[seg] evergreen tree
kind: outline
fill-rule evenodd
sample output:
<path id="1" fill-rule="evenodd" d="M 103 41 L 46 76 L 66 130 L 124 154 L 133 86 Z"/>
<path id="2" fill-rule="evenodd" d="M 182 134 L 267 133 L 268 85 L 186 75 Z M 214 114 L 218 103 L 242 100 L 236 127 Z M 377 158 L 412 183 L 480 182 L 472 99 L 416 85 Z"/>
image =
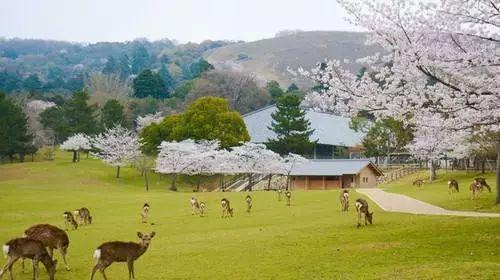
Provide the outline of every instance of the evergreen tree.
<path id="1" fill-rule="evenodd" d="M 273 81 L 269 81 L 266 85 L 266 89 L 269 94 L 275 102 L 284 95 L 284 92 L 277 81 L 271 80 Z"/>
<path id="2" fill-rule="evenodd" d="M 42 87 L 42 83 L 39 79 L 37 74 L 32 74 L 26 78 L 23 82 L 23 88 L 31 92 L 32 91 L 39 91 Z"/>
<path id="3" fill-rule="evenodd" d="M 295 95 L 288 94 L 278 99 L 276 104 L 277 110 L 272 115 L 273 120 L 269 128 L 277 135 L 277 139 L 268 139 L 267 147 L 272 150 L 283 155 L 289 153 L 293 153 L 305 155 L 311 153 L 313 144 L 308 137 L 314 132 L 310 128 L 310 123 L 305 116 L 306 114 L 304 110 L 300 108 L 301 99 Z"/>
<path id="4" fill-rule="evenodd" d="M 31 137 L 28 133 L 27 128 L 27 119 L 21 108 L 10 100 L 0 91 L 0 157 L 8 156 L 12 162 L 14 154 L 20 154 L 21 161 L 29 143 L 31 141 Z"/>
<path id="5" fill-rule="evenodd" d="M 129 58 L 124 52 L 121 56 L 120 54 L 118 65 L 118 70 L 120 73 L 120 78 L 123 80 L 127 78 L 131 73 Z"/>
<path id="6" fill-rule="evenodd" d="M 146 69 L 139 74 L 134 80 L 133 82 L 134 96 L 138 98 L 144 98 L 149 96 L 155 98 L 159 99 L 168 97 L 165 91 L 165 86 L 162 79 L 159 74 L 153 72 L 149 69 Z"/>
<path id="7" fill-rule="evenodd" d="M 287 93 L 291 93 L 292 92 L 297 91 L 299 90 L 298 86 L 294 83 L 292 83 L 292 85 L 291 83 L 287 89 Z"/>
<path id="8" fill-rule="evenodd" d="M 115 73 L 119 70 L 117 61 L 116 60 L 113 56 L 109 56 L 107 60 L 106 64 L 102 71 L 103 74 L 107 74 L 108 75 L 114 73 Z"/>
<path id="9" fill-rule="evenodd" d="M 165 88 L 168 91 L 166 92 L 170 92 L 174 89 L 175 85 L 175 82 L 173 78 L 171 76 L 168 70 L 165 66 L 165 64 L 162 64 L 160 69 L 159 73 L 163 81 Z"/>
<path id="10" fill-rule="evenodd" d="M 132 59 L 132 69 L 131 69 L 133 74 L 137 74 L 141 72 L 143 70 L 149 67 L 150 63 L 150 57 L 148 53 L 146 48 L 141 44 L 138 44 L 134 49 Z"/>
<path id="11" fill-rule="evenodd" d="M 101 123 L 103 128 L 111 128 L 117 125 L 124 127 L 126 127 L 125 122 L 124 107 L 115 99 L 109 99 L 105 104 L 101 110 Z"/>

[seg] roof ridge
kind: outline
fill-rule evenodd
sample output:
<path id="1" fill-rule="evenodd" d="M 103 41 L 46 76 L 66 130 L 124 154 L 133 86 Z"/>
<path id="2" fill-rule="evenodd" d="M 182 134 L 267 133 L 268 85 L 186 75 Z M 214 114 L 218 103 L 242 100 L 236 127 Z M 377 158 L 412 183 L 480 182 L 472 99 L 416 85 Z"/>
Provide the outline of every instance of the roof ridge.
<path id="1" fill-rule="evenodd" d="M 272 104 L 268 105 L 264 107 L 258 109 L 247 113 L 242 115 L 242 117 L 244 117 L 252 115 L 259 112 L 263 111 L 272 107 L 276 107 L 276 104 Z"/>

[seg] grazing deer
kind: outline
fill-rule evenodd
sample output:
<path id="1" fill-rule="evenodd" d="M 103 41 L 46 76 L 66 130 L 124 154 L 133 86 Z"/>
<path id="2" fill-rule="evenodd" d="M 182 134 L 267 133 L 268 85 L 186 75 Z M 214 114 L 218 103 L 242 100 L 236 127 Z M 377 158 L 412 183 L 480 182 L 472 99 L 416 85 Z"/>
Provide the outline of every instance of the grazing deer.
<path id="1" fill-rule="evenodd" d="M 483 187 L 479 181 L 473 180 L 474 181 L 470 184 L 471 198 L 473 201 L 478 196 L 481 191 L 482 193 Z"/>
<path id="2" fill-rule="evenodd" d="M 340 192 L 340 197 L 339 197 L 341 205 L 341 210 L 344 211 L 348 211 L 349 203 L 349 192 L 348 190 L 344 190 Z"/>
<path id="3" fill-rule="evenodd" d="M 452 179 L 448 181 L 449 193 L 459 192 L 459 188 L 458 181 L 454 180 L 456 179 Z"/>
<path id="4" fill-rule="evenodd" d="M 281 201 L 282 193 L 283 195 L 283 191 L 280 187 L 277 192 L 278 194 L 278 201 Z"/>
<path id="5" fill-rule="evenodd" d="M 34 239 L 41 241 L 44 246 L 48 248 L 48 252 L 51 257 L 53 257 L 53 250 L 58 249 L 62 257 L 65 264 L 65 268 L 70 271 L 70 267 L 68 263 L 66 258 L 67 252 L 69 245 L 69 239 L 65 231 L 54 226 L 47 224 L 39 224 L 31 227 L 24 231 L 24 235 L 29 238 Z M 24 271 L 24 260 L 23 258 L 22 266 Z"/>
<path id="6" fill-rule="evenodd" d="M 290 206 L 291 204 L 291 193 L 290 191 L 286 191 L 285 194 L 286 200 L 287 198 L 287 204 L 285 205 Z"/>
<path id="7" fill-rule="evenodd" d="M 97 261 L 96 265 L 93 267 L 90 280 L 93 279 L 96 271 L 99 269 L 104 279 L 108 279 L 105 274 L 105 269 L 115 262 L 127 262 L 129 275 L 129 279 L 135 279 L 134 262 L 136 260 L 146 252 L 151 242 L 151 240 L 155 235 L 154 231 L 149 234 L 144 234 L 140 232 L 136 232 L 141 241 L 139 243 L 131 242 L 125 242 L 117 241 L 102 243 L 94 252 L 93 256 Z"/>
<path id="8" fill-rule="evenodd" d="M 233 209 L 231 208 L 229 200 L 226 199 L 226 198 L 222 198 L 224 199 L 221 199 L 222 217 L 222 218 L 233 217 Z"/>
<path id="9" fill-rule="evenodd" d="M 75 219 L 72 212 L 69 211 L 65 211 L 63 215 L 66 228 L 67 231 L 71 226 L 75 231 L 78 228 L 78 224 Z"/>
<path id="10" fill-rule="evenodd" d="M 141 215 L 142 223 L 147 223 L 147 221 L 149 214 L 150 209 L 150 205 L 146 202 L 146 204 L 145 202 L 142 208 Z"/>
<path id="11" fill-rule="evenodd" d="M 480 177 L 478 177 L 473 180 L 477 182 L 481 185 L 482 188 L 485 187 L 487 188 L 489 192 L 491 192 L 491 188 L 487 183 L 485 179 L 486 178 Z"/>
<path id="12" fill-rule="evenodd" d="M 204 216 L 206 212 L 206 206 L 205 202 L 200 202 L 199 205 L 199 213 L 200 217 L 204 217 Z"/>
<path id="13" fill-rule="evenodd" d="M 358 216 L 358 222 L 357 227 L 360 227 L 361 225 L 361 215 L 364 214 L 365 220 L 365 225 L 367 225 L 367 221 L 370 224 L 372 224 L 373 212 L 370 213 L 368 208 L 368 204 L 366 200 L 360 198 L 356 200 L 355 205 Z"/>
<path id="14" fill-rule="evenodd" d="M 196 198 L 195 197 L 191 197 L 190 202 L 192 210 L 192 215 L 196 215 L 199 214 L 200 208 L 199 204 Z"/>
<path id="15" fill-rule="evenodd" d="M 38 263 L 41 262 L 45 267 L 49 275 L 49 280 L 54 280 L 54 276 L 56 271 L 56 265 L 57 261 L 52 259 L 49 255 L 44 245 L 41 241 L 25 237 L 21 238 L 16 238 L 9 241 L 3 245 L 3 252 L 8 261 L 0 271 L 0 279 L 4 275 L 7 270 L 9 271 L 10 279 L 13 280 L 12 267 L 17 260 L 21 258 L 28 258 L 33 260 L 33 280 L 38 279 L 39 275 L 39 268 Z"/>
<path id="16" fill-rule="evenodd" d="M 84 207 L 81 208 L 74 211 L 73 210 L 73 215 L 77 218 L 75 219 L 81 223 L 79 224 L 91 224 L 92 222 L 92 217 L 88 208 Z"/>
<path id="17" fill-rule="evenodd" d="M 252 204 L 252 199 L 250 195 L 247 195 L 245 199 L 247 206 L 247 213 L 250 213 L 251 212 Z"/>
<path id="18" fill-rule="evenodd" d="M 424 180 L 420 179 L 418 179 L 413 182 L 413 186 L 422 187 L 423 187 L 424 183 Z"/>

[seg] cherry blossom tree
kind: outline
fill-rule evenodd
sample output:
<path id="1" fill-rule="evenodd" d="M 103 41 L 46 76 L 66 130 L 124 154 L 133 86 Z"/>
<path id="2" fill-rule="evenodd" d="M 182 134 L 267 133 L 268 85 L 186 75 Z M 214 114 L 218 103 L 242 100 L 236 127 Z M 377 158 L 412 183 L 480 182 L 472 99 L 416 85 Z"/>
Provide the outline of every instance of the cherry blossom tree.
<path id="1" fill-rule="evenodd" d="M 136 134 L 132 131 L 120 126 L 115 126 L 114 128 L 108 129 L 103 133 L 98 135 L 92 139 L 92 145 L 97 151 L 92 155 L 109 165 L 117 167 L 116 179 L 120 177 L 120 167 L 129 165 L 133 163 L 134 159 L 140 155 L 140 141 Z"/>
<path id="2" fill-rule="evenodd" d="M 91 141 L 90 137 L 82 133 L 77 133 L 70 137 L 60 145 L 60 149 L 73 152 L 73 154 L 72 161 L 75 162 L 79 161 L 79 153 L 82 151 L 88 151 L 92 149 Z"/>
<path id="3" fill-rule="evenodd" d="M 309 104 L 319 109 L 353 117 L 361 110 L 369 111 L 380 117 L 390 116 L 414 125 L 417 130 L 431 127 L 436 130 L 443 129 L 450 131 L 464 131 L 470 134 L 487 131 L 496 132 L 500 130 L 500 78 L 500 3 L 496 1 L 455 0 L 416 1 L 410 0 L 337 0 L 351 16 L 352 22 L 367 29 L 370 33 L 368 43 L 379 45 L 385 52 L 357 61 L 364 64 L 370 72 L 376 73 L 375 78 L 365 75 L 361 77 L 344 69 L 343 64 L 339 61 L 327 61 L 311 71 L 301 71 L 321 84 L 321 89 L 308 95 L 306 99 Z M 500 138 L 497 142 L 497 203 L 500 203 Z M 430 119 L 435 122 L 423 122 Z"/>
<path id="4" fill-rule="evenodd" d="M 159 124 L 159 123 L 163 121 L 164 117 L 162 112 L 156 112 L 156 113 L 143 116 L 138 116 L 136 119 L 136 132 L 140 132 L 146 127 L 153 123 Z"/>

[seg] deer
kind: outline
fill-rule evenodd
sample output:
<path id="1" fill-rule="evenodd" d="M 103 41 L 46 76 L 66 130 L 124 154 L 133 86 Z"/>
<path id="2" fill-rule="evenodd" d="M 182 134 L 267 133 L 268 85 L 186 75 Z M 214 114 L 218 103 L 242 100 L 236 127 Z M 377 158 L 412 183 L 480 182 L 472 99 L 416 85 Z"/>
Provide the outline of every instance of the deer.
<path id="1" fill-rule="evenodd" d="M 222 218 L 233 217 L 233 209 L 231 208 L 229 200 L 225 199 L 227 198 L 222 198 L 224 199 L 221 199 L 222 217 L 221 215 Z"/>
<path id="2" fill-rule="evenodd" d="M 479 182 L 475 180 L 472 180 L 474 181 L 470 184 L 469 188 L 471 192 L 471 199 L 474 200 L 479 194 L 483 189 L 483 185 Z"/>
<path id="3" fill-rule="evenodd" d="M 141 215 L 142 223 L 147 223 L 147 220 L 149 215 L 150 207 L 149 203 L 145 202 L 147 203 L 144 203 L 142 208 Z"/>
<path id="4" fill-rule="evenodd" d="M 286 200 L 287 198 L 287 204 L 285 205 L 290 206 L 291 204 L 291 193 L 290 191 L 286 191 L 285 194 Z"/>
<path id="5" fill-rule="evenodd" d="M 249 195 L 247 195 L 245 199 L 247 206 L 247 213 L 250 213 L 251 212 L 252 204 L 252 197 Z"/>
<path id="6" fill-rule="evenodd" d="M 487 188 L 489 192 L 491 192 L 491 188 L 487 183 L 485 178 L 481 177 L 478 177 L 473 180 L 477 182 L 481 185 L 482 188 L 485 187 Z"/>
<path id="7" fill-rule="evenodd" d="M 204 217 L 204 215 L 206 211 L 206 206 L 205 202 L 200 202 L 199 205 L 199 215 L 200 217 Z"/>
<path id="8" fill-rule="evenodd" d="M 3 245 L 3 252 L 8 261 L 0 271 L 0 279 L 5 274 L 7 270 L 9 271 L 10 279 L 13 280 L 12 267 L 15 262 L 21 258 L 28 258 L 33 260 L 33 280 L 39 279 L 39 268 L 38 263 L 41 262 L 45 267 L 49 275 L 49 280 L 54 280 L 56 269 L 57 260 L 53 260 L 47 251 L 44 245 L 41 241 L 31 238 L 24 237 L 20 238 L 16 238 L 9 241 Z"/>
<path id="9" fill-rule="evenodd" d="M 367 223 L 372 224 L 373 214 L 373 212 L 370 213 L 368 208 L 368 204 L 366 200 L 359 198 L 358 198 L 355 203 L 355 207 L 358 215 L 358 222 L 357 227 L 360 227 L 361 225 L 361 215 L 364 214 L 365 220 L 365 225 L 366 227 Z"/>
<path id="10" fill-rule="evenodd" d="M 200 210 L 200 206 L 196 198 L 195 197 L 191 197 L 190 202 L 190 203 L 192 210 L 192 215 L 198 215 Z"/>
<path id="11" fill-rule="evenodd" d="M 414 186 L 416 186 L 420 188 L 421 186 L 422 188 L 424 184 L 424 180 L 420 179 L 415 180 L 412 184 Z"/>
<path id="12" fill-rule="evenodd" d="M 73 230 L 76 230 L 78 228 L 78 224 L 75 219 L 72 212 L 68 211 L 65 211 L 63 215 L 65 224 L 66 230 L 69 230 L 70 226 Z"/>
<path id="13" fill-rule="evenodd" d="M 278 194 L 278 201 L 281 201 L 282 193 L 283 195 L 283 191 L 280 187 L 277 192 Z"/>
<path id="14" fill-rule="evenodd" d="M 155 235 L 154 231 L 149 234 L 137 232 L 137 236 L 140 238 L 140 243 L 132 242 L 113 241 L 101 244 L 94 252 L 93 256 L 97 262 L 92 270 L 90 279 L 93 280 L 95 274 L 98 269 L 100 271 L 104 279 L 107 279 L 105 272 L 105 269 L 115 262 L 127 262 L 129 275 L 129 280 L 135 279 L 134 262 L 146 252 L 149 247 L 151 240 Z"/>
<path id="15" fill-rule="evenodd" d="M 341 205 L 341 210 L 344 211 L 348 211 L 349 203 L 349 192 L 348 190 L 344 190 L 340 192 L 340 197 L 339 197 Z"/>
<path id="16" fill-rule="evenodd" d="M 47 224 L 39 224 L 33 226 L 24 231 L 24 236 L 32 239 L 39 240 L 44 246 L 48 248 L 49 257 L 53 257 L 53 250 L 55 249 L 59 250 L 64 262 L 66 270 L 70 271 L 70 267 L 68 263 L 66 258 L 67 252 L 69 245 L 69 239 L 65 231 L 55 226 Z M 23 257 L 22 266 L 24 272 L 24 259 Z"/>
<path id="17" fill-rule="evenodd" d="M 459 192 L 459 188 L 458 181 L 457 181 L 454 179 L 450 179 L 448 182 L 449 193 Z"/>
<path id="18" fill-rule="evenodd" d="M 73 210 L 73 215 L 78 219 L 75 219 L 81 223 L 79 224 L 86 224 L 84 225 L 92 224 L 92 217 L 88 208 L 84 207 L 81 208 L 74 211 Z"/>

